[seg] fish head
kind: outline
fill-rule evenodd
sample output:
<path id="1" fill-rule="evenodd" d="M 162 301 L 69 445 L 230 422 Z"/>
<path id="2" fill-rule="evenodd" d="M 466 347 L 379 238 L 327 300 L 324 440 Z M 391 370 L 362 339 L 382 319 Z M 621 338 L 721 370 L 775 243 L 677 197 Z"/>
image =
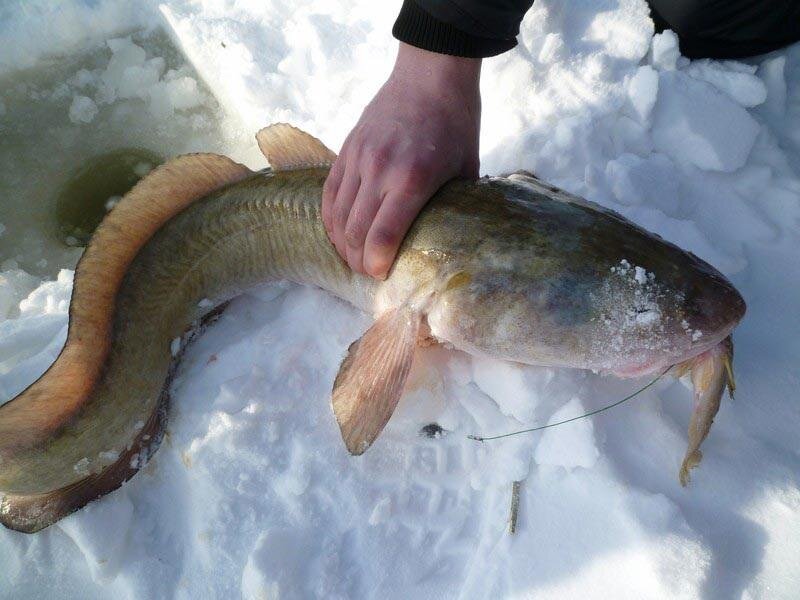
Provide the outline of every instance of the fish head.
<path id="1" fill-rule="evenodd" d="M 470 207 L 467 218 L 450 206 L 447 250 L 449 260 L 442 262 L 436 291 L 427 316 L 432 335 L 468 352 L 530 364 L 584 368 L 631 377 L 658 371 L 702 353 L 726 338 L 745 314 L 745 302 L 730 282 L 708 263 L 628 221 L 613 212 L 581 200 L 554 198 L 538 192 L 532 197 L 518 187 L 503 186 L 503 198 Z"/>
<path id="2" fill-rule="evenodd" d="M 659 280 L 656 273 L 622 259 L 615 265 L 561 265 L 560 273 L 544 275 L 540 261 L 536 269 L 500 265 L 498 261 L 474 260 L 451 274 L 435 299 L 427 316 L 433 334 L 468 352 L 531 364 L 587 368 L 632 378 L 661 370 L 707 351 L 728 336 L 744 315 L 745 303 L 738 291 L 721 275 L 697 270 L 672 280 Z"/>

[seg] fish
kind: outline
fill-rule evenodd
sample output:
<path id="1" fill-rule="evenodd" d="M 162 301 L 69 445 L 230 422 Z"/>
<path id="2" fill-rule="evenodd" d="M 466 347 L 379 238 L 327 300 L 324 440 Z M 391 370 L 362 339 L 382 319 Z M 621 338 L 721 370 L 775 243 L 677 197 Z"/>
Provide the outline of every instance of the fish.
<path id="1" fill-rule="evenodd" d="M 316 138 L 283 122 L 261 129 L 255 137 L 270 166 L 257 172 L 215 153 L 176 156 L 147 175 L 110 211 L 93 235 L 76 269 L 66 342 L 57 359 L 39 379 L 0 408 L 0 523 L 17 531 L 35 533 L 116 488 L 136 474 L 157 449 L 167 422 L 170 383 L 181 357 L 180 345 L 232 298 L 251 287 L 275 279 L 319 287 L 375 316 L 375 322 L 348 348 L 332 386 L 331 407 L 346 448 L 353 456 L 364 453 L 381 433 L 401 397 L 419 343 L 429 339 L 475 355 L 534 365 L 583 369 L 630 379 L 671 369 L 676 376 L 690 375 L 694 388 L 694 409 L 679 481 L 687 485 L 726 388 L 733 393 L 732 331 L 745 315 L 746 303 L 732 284 L 711 265 L 610 210 L 556 188 L 527 172 L 447 182 L 431 199 L 410 228 L 386 280 L 376 280 L 351 271 L 329 242 L 320 214 L 322 187 L 336 155 Z"/>

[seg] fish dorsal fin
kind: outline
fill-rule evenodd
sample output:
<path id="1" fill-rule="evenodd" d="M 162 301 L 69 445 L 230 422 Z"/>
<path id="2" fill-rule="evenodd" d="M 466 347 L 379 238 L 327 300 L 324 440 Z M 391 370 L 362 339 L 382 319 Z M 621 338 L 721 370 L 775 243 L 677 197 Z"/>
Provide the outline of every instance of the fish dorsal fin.
<path id="1" fill-rule="evenodd" d="M 301 130 L 286 123 L 276 123 L 263 128 L 255 135 L 260 149 L 268 161 L 273 170 L 280 171 L 303 169 L 317 167 L 330 167 L 336 159 L 336 154 L 324 145 L 320 140 Z"/>
<path id="2" fill-rule="evenodd" d="M 421 322 L 421 314 L 406 306 L 385 312 L 363 336 L 352 344 L 335 380 L 332 397 L 332 406 L 346 446 L 351 454 L 359 455 L 366 451 L 380 433 L 390 418 L 402 394 L 413 359 Z"/>
<path id="3" fill-rule="evenodd" d="M 119 289 L 131 263 L 140 250 L 161 226 L 196 200 L 227 184 L 243 179 L 252 173 L 248 168 L 223 156 L 212 154 L 190 154 L 173 158 L 155 169 L 132 188 L 104 219 L 94 233 L 76 269 L 70 307 L 67 341 L 57 359 L 40 378 L 12 400 L 0 407 L 0 463 L 11 448 L 43 443 L 82 409 L 101 375 L 110 349 L 112 329 Z"/>

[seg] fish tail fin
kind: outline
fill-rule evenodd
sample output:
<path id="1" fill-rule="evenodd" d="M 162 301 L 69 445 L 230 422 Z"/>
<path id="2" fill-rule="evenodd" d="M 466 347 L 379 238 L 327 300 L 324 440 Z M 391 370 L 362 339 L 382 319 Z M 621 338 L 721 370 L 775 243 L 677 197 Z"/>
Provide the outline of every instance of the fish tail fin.
<path id="1" fill-rule="evenodd" d="M 137 473 L 140 468 L 146 464 L 150 457 L 159 447 L 167 423 L 168 387 L 165 387 L 157 408 L 153 413 L 149 421 L 126 450 L 112 463 L 97 473 L 88 475 L 68 485 L 54 490 L 41 493 L 0 495 L 0 524 L 10 529 L 24 533 L 34 533 L 45 528 L 89 503 L 113 491 Z"/>
<path id="2" fill-rule="evenodd" d="M 727 387 L 732 398 L 735 386 L 732 363 L 733 355 L 733 344 L 730 336 L 714 347 L 678 366 L 678 372 L 690 370 L 694 391 L 694 407 L 688 430 L 688 448 L 680 469 L 679 478 L 681 485 L 686 486 L 690 480 L 690 470 L 701 463 L 703 455 L 699 448 L 709 432 L 720 406 L 722 395 Z"/>

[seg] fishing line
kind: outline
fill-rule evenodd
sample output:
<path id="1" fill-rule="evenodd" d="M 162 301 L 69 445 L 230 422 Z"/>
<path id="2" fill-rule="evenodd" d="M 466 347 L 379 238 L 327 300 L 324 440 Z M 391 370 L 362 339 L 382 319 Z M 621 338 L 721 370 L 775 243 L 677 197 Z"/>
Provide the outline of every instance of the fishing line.
<path id="1" fill-rule="evenodd" d="M 533 432 L 565 424 L 574 421 L 592 416 L 615 407 L 635 397 L 653 385 L 663 377 L 672 367 L 672 365 L 662 372 L 651 381 L 631 394 L 614 403 L 608 405 L 581 415 L 558 422 L 494 436 L 483 436 L 469 435 L 466 437 L 480 442 L 508 437 L 525 433 Z"/>

